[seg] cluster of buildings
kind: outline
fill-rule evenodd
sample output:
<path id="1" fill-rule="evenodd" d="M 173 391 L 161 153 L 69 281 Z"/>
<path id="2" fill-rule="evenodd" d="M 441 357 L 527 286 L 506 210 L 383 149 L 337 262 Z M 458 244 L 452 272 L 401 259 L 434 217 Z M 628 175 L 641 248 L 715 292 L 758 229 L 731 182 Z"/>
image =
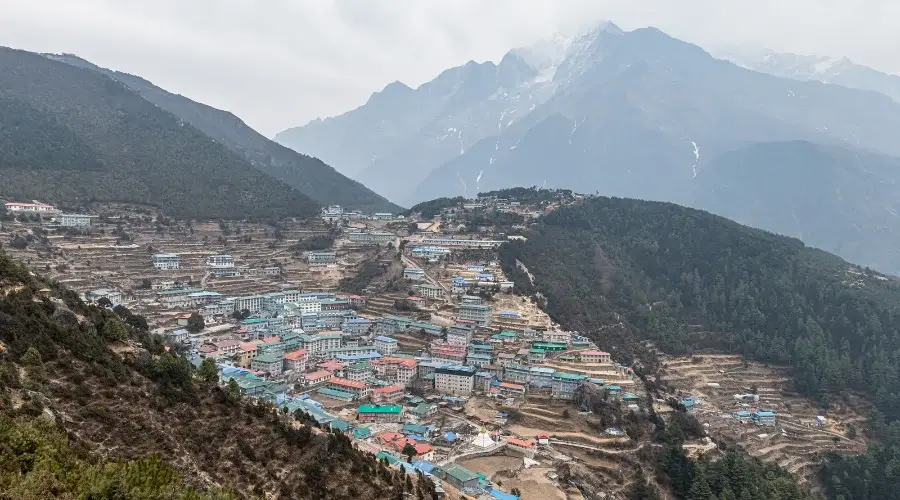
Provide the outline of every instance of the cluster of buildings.
<path id="1" fill-rule="evenodd" d="M 345 210 L 339 205 L 330 205 L 323 208 L 321 212 L 321 218 L 326 221 L 333 222 L 337 222 L 345 220 L 401 220 L 406 218 L 402 215 L 397 215 L 390 213 L 376 213 L 368 215 L 358 211 L 349 211 Z"/>
<path id="2" fill-rule="evenodd" d="M 12 214 L 35 214 L 44 217 L 51 217 L 53 222 L 61 227 L 74 228 L 90 228 L 99 217 L 95 215 L 68 213 L 63 213 L 53 205 L 36 202 L 29 203 L 13 202 L 8 202 L 4 203 L 6 211 Z"/>
<path id="3" fill-rule="evenodd" d="M 259 274 L 258 269 L 251 269 L 246 266 L 240 268 L 235 265 L 235 260 L 233 256 L 226 254 L 217 254 L 208 256 L 205 263 L 206 269 L 211 276 L 220 277 L 230 277 L 243 274 L 250 275 Z M 153 266 L 156 270 L 163 271 L 172 271 L 179 270 L 181 266 L 181 259 L 179 254 L 175 253 L 158 253 L 151 256 Z M 277 266 L 270 266 L 262 269 L 262 274 L 267 275 L 277 275 L 281 273 L 281 268 Z"/>
<path id="4" fill-rule="evenodd" d="M 381 405 L 398 401 L 408 389 L 448 396 L 467 397 L 476 394 L 506 398 L 520 398 L 533 392 L 564 400 L 572 399 L 580 386 L 587 383 L 603 387 L 613 396 L 629 401 L 637 397 L 622 391 L 621 387 L 590 375 L 600 366 L 625 378 L 631 377 L 630 369 L 612 363 L 609 353 L 597 350 L 589 340 L 573 332 L 501 332 L 488 334 L 474 322 L 461 320 L 449 328 L 418 322 L 402 316 L 383 316 L 374 321 L 356 316 L 352 309 L 321 310 L 342 299 L 333 294 L 301 294 L 294 296 L 288 291 L 283 293 L 293 303 L 284 305 L 281 316 L 247 318 L 241 321 L 242 340 L 226 340 L 200 345 L 199 353 L 250 371 L 265 380 L 283 380 L 319 391 L 322 396 L 347 402 L 369 402 Z M 297 325 L 297 316 L 286 315 L 285 311 L 314 306 L 321 312 L 353 312 L 332 325 L 333 329 L 307 329 Z M 423 350 L 404 351 L 392 334 L 411 332 L 432 338 Z M 376 420 L 405 418 L 402 411 L 369 416 Z M 174 340 L 181 340 L 186 332 L 179 330 Z"/>

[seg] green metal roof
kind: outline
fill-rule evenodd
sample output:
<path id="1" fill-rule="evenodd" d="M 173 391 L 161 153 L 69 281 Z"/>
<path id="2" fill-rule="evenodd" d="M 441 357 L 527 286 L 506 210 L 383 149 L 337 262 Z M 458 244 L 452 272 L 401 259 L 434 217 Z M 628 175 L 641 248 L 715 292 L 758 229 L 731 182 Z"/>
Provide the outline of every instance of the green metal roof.
<path id="1" fill-rule="evenodd" d="M 398 405 L 364 405 L 359 407 L 358 412 L 361 413 L 402 413 L 402 407 Z"/>
<path id="2" fill-rule="evenodd" d="M 411 412 L 416 415 L 419 416 L 425 415 L 425 414 L 433 409 L 434 405 L 426 403 L 421 403 L 415 408 Z"/>
<path id="3" fill-rule="evenodd" d="M 356 395 L 352 393 L 328 388 L 321 388 L 317 390 L 318 393 L 329 397 L 333 397 L 337 399 L 343 399 L 352 400 L 356 398 Z"/>
<path id="4" fill-rule="evenodd" d="M 557 372 L 553 374 L 553 378 L 560 379 L 578 381 L 586 379 L 586 375 L 581 374 L 577 374 L 562 372 Z"/>
<path id="5" fill-rule="evenodd" d="M 247 318 L 249 319 L 245 319 L 240 323 L 245 324 L 255 324 L 264 323 L 269 320 L 267 319 L 269 318 Z"/>
<path id="6" fill-rule="evenodd" d="M 266 364 L 278 362 L 282 360 L 282 357 L 271 354 L 262 354 L 252 359 L 251 363 L 255 362 L 266 363 Z"/>
<path id="7" fill-rule="evenodd" d="M 350 424 L 340 419 L 336 419 L 330 423 L 331 427 L 340 431 L 345 432 L 351 428 Z"/>
<path id="8" fill-rule="evenodd" d="M 462 466 L 454 463 L 443 465 L 439 468 L 447 475 L 452 477 L 461 483 L 464 483 L 469 481 L 478 479 L 478 475 Z"/>
<path id="9" fill-rule="evenodd" d="M 376 460 L 380 460 L 383 458 L 387 460 L 389 464 L 394 464 L 394 463 L 402 461 L 400 458 L 393 454 L 382 451 L 375 455 Z"/>

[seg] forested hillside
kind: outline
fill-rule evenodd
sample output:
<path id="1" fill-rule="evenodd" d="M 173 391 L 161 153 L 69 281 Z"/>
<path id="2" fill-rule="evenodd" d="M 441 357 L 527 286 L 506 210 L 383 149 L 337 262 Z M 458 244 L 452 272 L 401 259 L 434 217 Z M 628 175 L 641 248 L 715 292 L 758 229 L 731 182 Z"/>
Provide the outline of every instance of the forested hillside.
<path id="1" fill-rule="evenodd" d="M 410 493 L 415 498 L 430 497 L 430 484 L 422 479 L 416 483 L 353 448 L 347 437 L 322 431 L 281 412 L 268 404 L 243 402 L 236 386 L 219 389 L 212 365 L 195 370 L 185 358 L 168 353 L 160 337 L 148 334 L 146 322 L 121 306 L 113 310 L 83 304 L 74 293 L 56 284 L 40 281 L 0 252 L 0 498 L 284 498 L 318 500 L 355 498 L 394 499 Z"/>
<path id="2" fill-rule="evenodd" d="M 208 136 L 244 158 L 258 170 L 294 188 L 322 204 L 338 204 L 347 208 L 375 212 L 383 211 L 396 212 L 399 208 L 356 181 L 349 179 L 318 159 L 301 154 L 270 140 L 254 130 L 235 115 L 169 92 L 140 77 L 99 67 L 89 62 L 72 55 L 46 55 L 51 59 L 98 72 L 121 82 L 147 100 L 195 127 Z"/>
<path id="3" fill-rule="evenodd" d="M 40 199 L 47 202 L 75 204 L 92 201 L 120 201 L 161 206 L 172 216 L 187 218 L 191 217 L 240 218 L 314 214 L 320 205 L 294 188 L 253 168 L 248 162 L 187 123 L 147 101 L 124 85 L 99 73 L 74 67 L 26 52 L 0 47 L 0 197 L 17 200 Z"/>
<path id="4" fill-rule="evenodd" d="M 524 242 L 509 242 L 500 249 L 504 266 L 520 288 L 545 294 L 549 313 L 565 326 L 601 335 L 621 335 L 617 342 L 607 337 L 604 343 L 622 352 L 639 339 L 651 339 L 668 352 L 683 353 L 706 346 L 747 355 L 754 359 L 792 366 L 797 391 L 823 399 L 851 388 L 869 394 L 887 421 L 900 419 L 900 282 L 848 263 L 830 254 L 804 246 L 800 241 L 753 229 L 705 212 L 665 203 L 598 197 L 548 214 Z M 534 275 L 534 286 L 516 264 L 517 259 Z"/>

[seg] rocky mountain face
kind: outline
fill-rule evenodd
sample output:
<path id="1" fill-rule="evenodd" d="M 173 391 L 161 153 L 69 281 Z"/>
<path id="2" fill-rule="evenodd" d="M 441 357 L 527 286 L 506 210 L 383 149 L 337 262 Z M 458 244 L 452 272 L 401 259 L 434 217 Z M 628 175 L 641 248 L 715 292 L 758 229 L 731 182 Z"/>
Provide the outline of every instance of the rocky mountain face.
<path id="1" fill-rule="evenodd" d="M 789 53 L 780 53 L 769 50 L 745 50 L 730 48 L 715 51 L 714 55 L 746 68 L 780 77 L 804 81 L 819 81 L 844 86 L 850 88 L 875 91 L 886 95 L 900 103 L 900 76 L 882 72 L 867 66 L 857 64 L 846 58 L 836 58 L 823 56 L 801 55 Z"/>
<path id="2" fill-rule="evenodd" d="M 498 63 L 472 63 L 448 70 L 415 90 L 395 82 L 354 111 L 281 133 L 276 140 L 356 173 L 356 178 L 396 202 L 409 206 L 422 200 L 463 195 L 514 186 L 539 186 L 700 206 L 761 227 L 803 237 L 809 244 L 822 246 L 860 264 L 880 266 L 883 271 L 900 272 L 879 232 L 894 225 L 892 212 L 881 208 L 894 206 L 893 190 L 862 169 L 870 162 L 892 161 L 877 154 L 900 156 L 900 146 L 892 133 L 900 124 L 900 106 L 885 94 L 828 84 L 784 71 L 775 76 L 717 59 L 704 50 L 652 28 L 626 32 L 606 23 L 575 37 L 558 37 L 511 51 Z M 827 236 L 800 213 L 791 227 L 759 214 L 748 204 L 743 212 L 717 198 L 722 185 L 741 187 L 740 176 L 756 172 L 748 166 L 742 175 L 731 163 L 747 153 L 754 160 L 780 153 L 774 164 L 788 171 L 772 172 L 772 162 L 763 171 L 774 174 L 742 187 L 746 195 L 786 214 L 797 207 L 785 197 L 770 199 L 768 183 L 809 182 L 813 185 L 784 184 L 778 188 L 788 191 L 828 193 L 827 199 L 849 228 L 864 227 Z M 857 171 L 853 196 L 829 191 Z M 836 79 L 844 75 L 843 62 L 832 65 Z M 827 162 L 814 153 L 835 152 Z M 807 170 L 795 173 L 788 170 L 796 165 Z M 860 249 L 876 246 L 875 254 Z"/>
<path id="3" fill-rule="evenodd" d="M 691 205 L 731 218 L 741 223 L 801 239 L 808 244 L 837 254 L 855 263 L 895 274 L 900 274 L 900 234 L 896 231 L 900 224 L 900 159 L 875 153 L 803 142 L 754 144 L 718 155 L 696 180 Z"/>
<path id="4" fill-rule="evenodd" d="M 243 158 L 259 171 L 291 187 L 322 204 L 338 204 L 351 209 L 357 209 L 373 212 L 383 211 L 394 212 L 400 208 L 360 183 L 346 177 L 318 159 L 298 153 L 267 138 L 250 127 L 232 113 L 211 107 L 165 90 L 140 77 L 100 67 L 70 54 L 45 54 L 48 58 L 74 66 L 94 71 L 119 81 L 148 101 L 189 123 L 208 136 Z"/>
<path id="5" fill-rule="evenodd" d="M 670 37 L 653 28 L 624 32 L 607 22 L 577 37 L 546 40 L 531 47 L 512 50 L 498 63 L 471 63 L 449 70 L 415 90 L 395 81 L 354 111 L 283 132 L 275 138 L 286 145 L 320 157 L 396 201 L 408 205 L 421 200 L 516 185 L 546 185 L 683 202 L 695 175 L 713 155 L 751 142 L 806 140 L 900 153 L 884 126 L 900 123 L 900 108 L 882 97 L 815 83 L 776 78 L 716 59 L 698 47 Z"/>

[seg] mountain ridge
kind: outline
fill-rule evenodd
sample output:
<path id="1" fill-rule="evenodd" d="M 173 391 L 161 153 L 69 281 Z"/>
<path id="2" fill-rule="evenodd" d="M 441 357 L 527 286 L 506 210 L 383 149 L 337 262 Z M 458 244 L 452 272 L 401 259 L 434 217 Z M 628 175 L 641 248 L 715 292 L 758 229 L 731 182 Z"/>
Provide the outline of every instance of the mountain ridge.
<path id="1" fill-rule="evenodd" d="M 121 82 L 152 103 L 193 125 L 210 137 L 246 159 L 253 167 L 299 191 L 323 204 L 337 204 L 348 208 L 376 212 L 398 212 L 400 207 L 374 193 L 359 182 L 347 178 L 317 158 L 307 156 L 280 145 L 258 133 L 231 112 L 220 110 L 178 94 L 171 93 L 138 76 L 103 68 L 71 54 L 42 54 L 53 60 L 92 70 Z"/>
<path id="2" fill-rule="evenodd" d="M 721 48 L 712 52 L 715 56 L 732 62 L 748 69 L 781 77 L 803 81 L 812 80 L 835 84 L 851 88 L 876 92 L 886 95 L 895 101 L 900 102 L 900 76 L 875 69 L 871 67 L 856 63 L 846 57 L 837 58 L 833 57 L 782 53 L 766 49 L 760 50 L 744 50 L 733 48 Z"/>
<path id="3" fill-rule="evenodd" d="M 310 216 L 318 211 L 318 203 L 296 190 L 250 167 L 245 160 L 190 125 L 142 98 L 121 83 L 93 71 L 50 60 L 37 54 L 0 47 L 0 104 L 6 106 L 0 117 L 0 196 L 9 199 L 38 199 L 81 206 L 92 201 L 118 201 L 159 206 L 175 217 L 239 218 L 254 217 Z M 31 130 L 23 136 L 20 130 Z"/>

